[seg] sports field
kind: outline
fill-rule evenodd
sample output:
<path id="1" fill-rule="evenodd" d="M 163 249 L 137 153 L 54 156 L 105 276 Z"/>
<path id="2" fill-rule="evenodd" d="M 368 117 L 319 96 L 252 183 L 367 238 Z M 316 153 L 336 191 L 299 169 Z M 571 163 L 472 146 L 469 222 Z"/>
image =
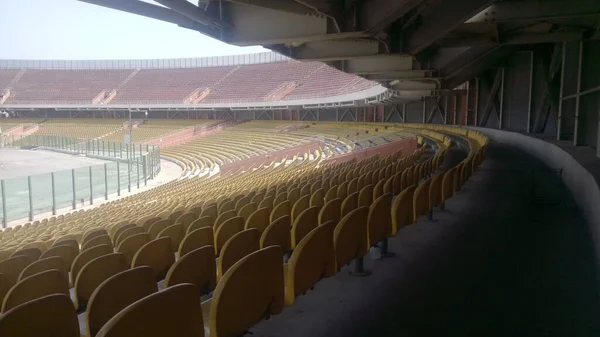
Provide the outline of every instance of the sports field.
<path id="1" fill-rule="evenodd" d="M 127 190 L 130 183 L 132 189 L 137 187 L 138 179 L 143 185 L 143 167 L 138 168 L 134 163 L 130 174 L 126 162 L 109 161 L 91 158 L 80 155 L 72 155 L 42 150 L 26 150 L 3 148 L 0 151 L 0 179 L 3 183 L 4 190 L 0 197 L 0 219 L 4 219 L 8 222 L 29 217 L 30 211 L 33 215 L 60 209 L 72 206 L 74 200 L 78 207 L 82 204 L 89 204 L 91 198 L 95 199 L 116 193 L 120 186 L 121 191 Z M 31 188 L 31 205 L 29 194 Z"/>

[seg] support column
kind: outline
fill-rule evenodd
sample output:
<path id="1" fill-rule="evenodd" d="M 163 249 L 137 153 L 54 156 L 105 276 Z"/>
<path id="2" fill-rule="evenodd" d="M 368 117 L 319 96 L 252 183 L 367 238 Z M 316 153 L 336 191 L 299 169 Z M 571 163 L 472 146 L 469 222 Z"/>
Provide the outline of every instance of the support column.
<path id="1" fill-rule="evenodd" d="M 556 139 L 560 141 L 561 140 L 562 118 L 563 120 L 562 113 L 563 108 L 564 84 L 565 69 L 566 49 L 566 42 L 563 42 L 562 47 L 562 52 L 561 73 L 559 93 L 558 119 L 557 122 L 557 132 Z"/>
<path id="2" fill-rule="evenodd" d="M 505 69 L 503 66 L 501 69 L 501 81 L 500 90 L 499 115 L 498 128 L 502 130 L 503 113 L 504 101 L 504 97 L 505 77 Z"/>
<path id="3" fill-rule="evenodd" d="M 534 61 L 534 51 L 530 51 L 530 66 L 529 79 L 528 100 L 527 121 L 526 129 L 528 134 L 531 133 L 531 125 L 532 103 L 532 95 L 533 83 Z"/>
<path id="4" fill-rule="evenodd" d="M 579 121 L 580 105 L 581 80 L 582 68 L 583 46 L 583 42 L 579 42 L 579 50 L 577 70 L 577 82 L 576 86 L 575 109 L 574 133 L 573 145 L 578 147 L 579 143 L 578 139 L 579 135 L 579 129 L 580 125 Z"/>

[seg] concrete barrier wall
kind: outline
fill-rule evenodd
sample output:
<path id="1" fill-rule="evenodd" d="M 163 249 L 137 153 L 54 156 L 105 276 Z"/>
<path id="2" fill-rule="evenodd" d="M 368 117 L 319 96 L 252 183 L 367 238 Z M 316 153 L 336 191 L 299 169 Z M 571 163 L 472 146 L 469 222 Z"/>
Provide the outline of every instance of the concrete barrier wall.
<path id="1" fill-rule="evenodd" d="M 408 138 L 406 139 L 396 141 L 386 144 L 355 151 L 341 155 L 332 157 L 324 161 L 327 163 L 343 163 L 355 159 L 358 161 L 365 159 L 376 154 L 382 157 L 392 154 L 398 151 L 402 150 L 404 155 L 412 153 L 417 149 L 417 138 Z"/>
<path id="2" fill-rule="evenodd" d="M 552 169 L 562 169 L 562 178 L 565 185 L 569 190 L 573 196 L 575 201 L 583 212 L 587 220 L 590 234 L 592 237 L 596 253 L 598 267 L 600 267 L 600 189 L 596 180 L 592 174 L 586 169 L 570 154 L 554 144 L 518 133 L 493 129 L 471 127 L 474 129 L 482 132 L 489 136 L 493 141 L 507 145 L 514 146 L 539 159 Z"/>
<path id="3" fill-rule="evenodd" d="M 323 143 L 319 142 L 310 142 L 302 145 L 268 153 L 270 154 L 256 156 L 242 160 L 226 164 L 221 167 L 221 174 L 224 175 L 239 169 L 243 167 L 247 168 L 258 165 L 265 162 L 270 163 L 275 160 L 280 161 L 287 157 L 289 159 L 298 154 L 303 154 L 309 152 L 313 152 L 323 147 Z"/>

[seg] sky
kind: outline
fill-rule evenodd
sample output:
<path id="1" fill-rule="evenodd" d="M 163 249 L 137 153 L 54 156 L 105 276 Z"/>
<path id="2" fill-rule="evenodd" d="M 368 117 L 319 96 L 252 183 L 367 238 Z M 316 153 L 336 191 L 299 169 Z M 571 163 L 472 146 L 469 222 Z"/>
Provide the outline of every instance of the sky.
<path id="1" fill-rule="evenodd" d="M 229 45 L 203 35 L 198 32 L 161 21 L 73 0 L 1 0 L 0 15 L 0 59 L 58 59 L 63 60 L 88 59 L 142 59 L 199 57 L 255 53 L 268 51 L 259 46 L 249 47 L 240 47 Z"/>

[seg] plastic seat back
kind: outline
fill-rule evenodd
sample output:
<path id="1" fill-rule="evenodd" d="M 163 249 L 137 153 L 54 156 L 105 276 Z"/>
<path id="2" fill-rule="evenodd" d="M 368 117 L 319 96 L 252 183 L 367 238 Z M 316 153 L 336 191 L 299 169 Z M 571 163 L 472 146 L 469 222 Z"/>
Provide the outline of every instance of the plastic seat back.
<path id="1" fill-rule="evenodd" d="M 245 229 L 256 228 L 259 232 L 259 236 L 269 224 L 269 218 L 271 211 L 269 208 L 259 208 L 249 216 L 246 220 L 245 225 Z"/>
<path id="2" fill-rule="evenodd" d="M 369 207 L 373 201 L 373 186 L 371 185 L 365 185 L 360 191 L 358 197 L 358 206 L 364 206 Z"/>
<path id="3" fill-rule="evenodd" d="M 270 215 L 269 219 L 271 223 L 275 220 L 283 216 L 289 216 L 291 212 L 291 204 L 288 200 L 284 200 L 275 206 Z"/>
<path id="4" fill-rule="evenodd" d="M 291 212 L 291 218 L 292 224 L 295 220 L 299 215 L 301 213 L 305 210 L 310 207 L 310 197 L 309 195 L 305 195 L 296 201 L 296 202 L 293 206 Z"/>
<path id="5" fill-rule="evenodd" d="M 139 249 L 133 258 L 131 266 L 133 268 L 140 266 L 150 266 L 154 271 L 158 281 L 163 279 L 169 269 L 175 261 L 175 257 L 170 238 L 166 237 L 158 238 L 147 243 Z"/>
<path id="6" fill-rule="evenodd" d="M 71 300 L 68 296 L 61 294 L 54 294 L 24 303 L 13 308 L 0 317 L 0 336 L 20 337 L 43 336 L 80 337 L 79 323 L 75 309 Z"/>
<path id="7" fill-rule="evenodd" d="M 141 266 L 136 268 L 131 269 L 120 272 L 108 278 L 100 284 L 92 294 L 89 300 L 87 310 L 85 316 L 87 324 L 88 336 L 94 337 L 102 327 L 108 321 L 126 307 L 139 300 L 158 291 L 155 275 L 151 267 Z"/>
<path id="8" fill-rule="evenodd" d="M 244 230 L 245 223 L 244 218 L 239 216 L 235 216 L 225 221 L 218 229 L 215 234 L 215 250 L 217 255 L 219 255 L 222 248 L 225 243 L 234 235 Z"/>
<path id="9" fill-rule="evenodd" d="M 161 231 L 170 226 L 174 223 L 171 219 L 167 218 L 168 219 L 163 219 L 156 222 L 151 226 L 148 232 L 148 235 L 149 233 L 151 239 L 156 239 Z"/>
<path id="10" fill-rule="evenodd" d="M 0 263 L 0 274 L 3 274 L 6 278 L 10 287 L 16 284 L 22 271 L 29 265 L 33 262 L 28 256 L 15 256 L 17 257 L 12 257 L 1 262 Z"/>
<path id="11" fill-rule="evenodd" d="M 113 246 L 113 242 L 112 241 L 108 235 L 99 235 L 92 238 L 85 242 L 81 247 L 81 251 L 84 251 L 90 248 L 100 245 L 108 245 Z"/>
<path id="12" fill-rule="evenodd" d="M 311 207 L 314 206 L 322 207 L 324 205 L 324 201 L 325 191 L 321 188 L 319 188 L 311 194 L 310 202 L 309 203 Z"/>
<path id="13" fill-rule="evenodd" d="M 199 292 L 196 287 L 190 284 L 180 284 L 150 295 L 139 300 L 126 307 L 109 320 L 97 333 L 96 337 L 114 337 L 133 336 L 156 337 L 172 336 L 191 337 L 204 337 L 204 327 Z"/>
<path id="14" fill-rule="evenodd" d="M 287 264 L 285 282 L 286 282 L 285 293 L 285 299 L 286 305 L 292 305 L 296 297 L 313 287 L 320 279 L 333 276 L 336 272 L 336 266 L 333 242 L 333 234 L 336 224 L 332 222 L 327 222 L 308 233 L 298 244 L 292 254 Z"/>
<path id="15" fill-rule="evenodd" d="M 237 216 L 237 212 L 234 210 L 230 210 L 220 214 L 219 215 L 216 219 L 214 225 L 214 231 L 216 232 L 222 223 L 231 218 Z"/>
<path id="16" fill-rule="evenodd" d="M 91 248 L 84 252 L 82 252 L 77 256 L 73 262 L 71 269 L 71 278 L 74 284 L 79 273 L 83 266 L 92 260 L 98 257 L 109 254 L 113 253 L 112 247 L 107 245 L 96 246 Z"/>
<path id="17" fill-rule="evenodd" d="M 291 250 L 291 230 L 290 217 L 286 215 L 278 218 L 274 221 L 272 221 L 262 234 L 260 240 L 260 247 L 265 248 L 269 246 L 276 245 L 281 246 L 284 252 L 287 252 Z"/>
<path id="18" fill-rule="evenodd" d="M 184 233 L 186 232 L 188 227 L 190 226 L 192 222 L 198 218 L 198 215 L 194 212 L 188 212 L 184 213 L 176 219 L 175 223 L 177 224 L 178 223 L 182 225 L 183 227 Z"/>
<path id="19" fill-rule="evenodd" d="M 336 225 L 340 221 L 341 217 L 341 210 L 342 200 L 338 198 L 334 198 L 326 203 L 321 209 L 318 216 L 318 221 L 319 225 L 323 224 L 329 221 L 333 221 Z"/>
<path id="20" fill-rule="evenodd" d="M 427 179 L 417 187 L 414 193 L 413 202 L 413 219 L 417 219 L 419 216 L 428 212 L 430 208 L 429 203 L 429 188 L 431 179 Z"/>
<path id="21" fill-rule="evenodd" d="M 31 248 L 24 248 L 14 252 L 10 257 L 24 256 L 28 257 L 31 261 L 34 261 L 39 259 L 42 253 L 40 249 L 38 248 L 33 247 Z"/>
<path id="22" fill-rule="evenodd" d="M 342 218 L 334 231 L 334 243 L 337 265 L 338 268 L 349 263 L 355 258 L 364 256 L 368 250 L 367 239 L 367 232 L 366 227 L 368 216 L 369 208 L 365 207 L 361 207 L 352 211 Z"/>
<path id="23" fill-rule="evenodd" d="M 69 281 L 69 270 L 64 260 L 59 257 L 47 257 L 34 262 L 29 265 L 24 269 L 19 276 L 19 281 L 24 279 L 35 274 L 54 269 L 59 271 L 61 275 L 65 278 L 68 285 Z"/>
<path id="24" fill-rule="evenodd" d="M 249 254 L 238 261 L 225 273 L 215 289 L 211 302 L 210 317 L 210 336 L 239 336 L 259 321 L 268 316 L 280 313 L 284 307 L 284 288 L 282 256 L 282 248 L 275 246 L 271 246 Z"/>
<path id="25" fill-rule="evenodd" d="M 214 232 L 212 227 L 202 227 L 204 228 L 197 229 L 187 234 L 182 241 L 178 249 L 179 256 L 180 258 L 189 252 L 196 249 L 204 246 L 209 245 L 213 246 L 215 241 L 214 240 Z"/>
<path id="26" fill-rule="evenodd" d="M 100 284 L 110 277 L 129 268 L 123 254 L 119 253 L 112 253 L 95 258 L 83 266 L 76 279 L 74 289 L 75 287 L 75 303 L 77 308 L 84 308 L 92 294 Z"/>
<path id="27" fill-rule="evenodd" d="M 115 243 L 115 247 L 117 247 L 126 239 L 131 236 L 136 235 L 142 233 L 147 233 L 147 231 L 142 227 L 133 227 L 123 231 L 116 239 Z"/>
<path id="28" fill-rule="evenodd" d="M 237 215 L 242 217 L 246 220 L 248 219 L 251 214 L 257 210 L 257 208 L 258 204 L 252 202 L 245 205 L 238 211 Z"/>
<path id="29" fill-rule="evenodd" d="M 150 237 L 146 232 L 138 234 L 129 237 L 122 241 L 120 245 L 119 245 L 115 251 L 123 254 L 128 265 L 131 265 L 133 258 L 137 252 L 142 246 L 151 241 Z"/>
<path id="30" fill-rule="evenodd" d="M 359 197 L 359 193 L 355 192 L 347 196 L 343 201 L 341 205 L 341 216 L 343 217 L 349 213 L 357 208 L 358 208 Z"/>
<path id="31" fill-rule="evenodd" d="M 296 245 L 312 230 L 318 226 L 318 221 L 319 209 L 316 205 L 307 209 L 298 216 L 292 225 L 291 232 L 291 245 L 292 249 L 295 249 Z"/>
<path id="32" fill-rule="evenodd" d="M 391 215 L 392 229 L 392 235 L 396 235 L 399 230 L 403 227 L 407 226 L 414 222 L 413 215 L 413 203 L 414 193 L 417 186 L 413 185 L 408 187 L 400 193 L 392 203 Z"/>
<path id="33" fill-rule="evenodd" d="M 74 246 L 70 244 L 55 246 L 49 249 L 41 255 L 40 260 L 43 259 L 53 257 L 58 257 L 62 259 L 65 263 L 69 271 L 70 271 L 73 262 L 79 253 L 79 249 L 78 246 Z"/>
<path id="34" fill-rule="evenodd" d="M 214 221 L 210 216 L 203 216 L 205 217 L 200 217 L 192 222 L 188 227 L 186 231 L 186 235 L 198 229 L 206 227 L 213 227 Z"/>
<path id="35" fill-rule="evenodd" d="M 216 270 L 215 249 L 211 246 L 204 246 L 190 252 L 178 260 L 169 270 L 165 278 L 165 287 L 170 287 L 178 284 L 187 283 L 195 284 L 202 294 L 206 294 L 213 290 L 216 285 Z"/>
<path id="36" fill-rule="evenodd" d="M 158 234 L 158 238 L 166 237 L 170 238 L 174 252 L 177 251 L 178 248 L 180 244 L 184 237 L 183 225 L 181 224 L 174 224 L 164 229 Z"/>
<path id="37" fill-rule="evenodd" d="M 368 245 L 373 246 L 378 242 L 384 239 L 384 238 L 392 236 L 391 219 L 391 211 L 392 195 L 388 193 L 376 199 L 369 207 L 368 222 Z"/>
<path id="38" fill-rule="evenodd" d="M 66 276 L 63 271 L 55 269 L 46 270 L 24 278 L 9 290 L 4 299 L 2 305 L 2 313 L 3 313 L 21 304 L 52 294 L 63 294 L 69 297 L 69 290 L 68 275 Z"/>
<path id="39" fill-rule="evenodd" d="M 243 257 L 259 249 L 260 245 L 260 232 L 254 228 L 250 228 L 233 235 L 223 246 L 217 264 L 217 280 L 220 280 L 221 278 L 228 269 Z"/>
<path id="40" fill-rule="evenodd" d="M 103 228 L 95 228 L 85 232 L 82 237 L 82 241 L 81 242 L 82 246 L 90 240 L 95 238 L 99 236 L 108 235 L 108 232 Z"/>

